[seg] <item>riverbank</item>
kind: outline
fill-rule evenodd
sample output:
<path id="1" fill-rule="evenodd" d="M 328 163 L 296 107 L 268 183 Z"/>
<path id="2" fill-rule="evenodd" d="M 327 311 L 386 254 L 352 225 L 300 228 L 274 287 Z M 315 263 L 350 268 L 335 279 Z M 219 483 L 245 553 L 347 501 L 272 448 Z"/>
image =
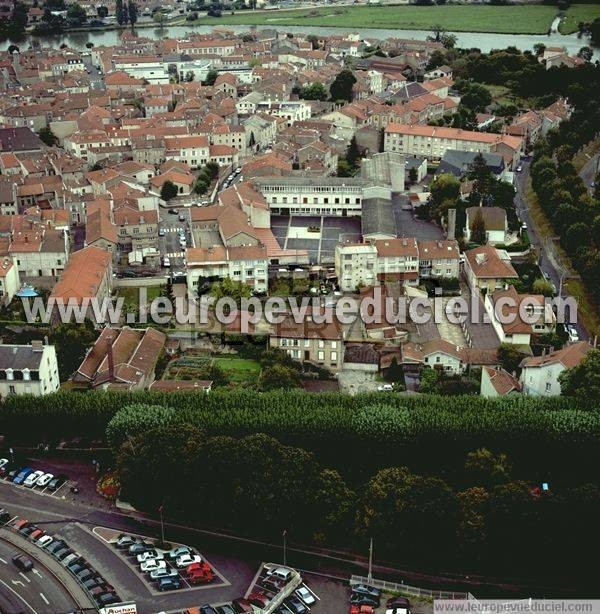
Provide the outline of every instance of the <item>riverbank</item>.
<path id="1" fill-rule="evenodd" d="M 183 19 L 179 22 L 173 22 L 172 25 L 259 25 L 276 27 L 283 26 L 312 26 L 358 28 L 387 29 L 396 27 L 405 30 L 428 30 L 437 24 L 447 31 L 460 32 L 516 34 L 547 34 L 556 15 L 556 8 L 548 5 L 525 5 L 503 6 L 477 5 L 396 6 L 333 6 L 326 7 L 280 11 L 239 11 L 234 14 L 224 14 L 220 18 L 202 17 L 192 22 L 187 22 Z M 594 5 L 579 5 L 583 7 L 589 7 Z M 578 15 L 585 12 L 578 10 Z"/>

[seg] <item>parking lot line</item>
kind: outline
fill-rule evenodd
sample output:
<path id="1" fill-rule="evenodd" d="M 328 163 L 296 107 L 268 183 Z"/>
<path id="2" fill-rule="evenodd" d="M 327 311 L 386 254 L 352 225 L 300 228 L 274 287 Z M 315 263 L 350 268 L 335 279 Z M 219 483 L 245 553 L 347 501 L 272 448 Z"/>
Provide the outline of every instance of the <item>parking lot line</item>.
<path id="1" fill-rule="evenodd" d="M 27 581 L 27 583 L 30 583 L 31 581 L 23 572 L 19 572 L 19 574 L 23 579 Z"/>
<path id="2" fill-rule="evenodd" d="M 60 491 L 70 482 L 67 480 L 55 491 L 54 492 L 51 496 L 57 496 Z"/>

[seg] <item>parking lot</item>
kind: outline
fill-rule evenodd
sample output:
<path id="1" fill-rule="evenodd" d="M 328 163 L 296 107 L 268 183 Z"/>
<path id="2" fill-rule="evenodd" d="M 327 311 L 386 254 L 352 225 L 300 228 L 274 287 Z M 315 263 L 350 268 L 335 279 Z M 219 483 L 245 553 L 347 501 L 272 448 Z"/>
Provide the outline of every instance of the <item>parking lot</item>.
<path id="1" fill-rule="evenodd" d="M 45 469 L 41 469 L 34 463 L 27 465 L 23 463 L 13 463 L 7 457 L 0 459 L 0 475 L 8 484 L 17 489 L 27 489 L 38 494 L 43 494 L 48 496 L 64 498 L 67 493 L 78 490 L 74 482 L 70 481 L 67 475 L 60 473 L 55 474 Z"/>
<path id="2" fill-rule="evenodd" d="M 336 243 L 349 241 L 355 242 L 360 240 L 361 232 L 361 220 L 357 217 L 317 216 L 293 216 L 272 215 L 271 220 L 271 228 L 280 245 L 284 249 L 293 249 L 308 250 L 310 263 L 333 263 Z"/>
<path id="3" fill-rule="evenodd" d="M 163 257 L 167 257 L 171 269 L 176 268 L 182 268 L 184 264 L 185 248 L 192 246 L 192 239 L 189 222 L 189 208 L 181 208 L 177 209 L 161 210 L 160 214 L 159 229 L 159 246 L 160 252 Z M 186 242 L 185 247 L 180 240 L 180 235 L 185 236 Z"/>
<path id="4" fill-rule="evenodd" d="M 393 195 L 392 204 L 396 226 L 396 233 L 398 237 L 415 237 L 418 239 L 426 239 L 431 240 L 444 238 L 442 230 L 439 226 L 426 221 L 419 220 L 415 215 L 413 210 L 403 209 L 403 205 L 405 205 L 405 199 L 398 195 Z"/>

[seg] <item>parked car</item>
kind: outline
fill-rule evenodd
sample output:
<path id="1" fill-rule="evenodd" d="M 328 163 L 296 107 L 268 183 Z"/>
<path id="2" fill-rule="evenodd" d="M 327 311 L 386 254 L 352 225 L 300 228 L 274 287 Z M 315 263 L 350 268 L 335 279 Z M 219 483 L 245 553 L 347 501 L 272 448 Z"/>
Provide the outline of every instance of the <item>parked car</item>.
<path id="1" fill-rule="evenodd" d="M 98 587 L 102 585 L 102 581 L 98 582 L 98 577 L 91 577 L 93 578 L 89 578 L 82 582 L 82 584 L 86 590 L 90 591 L 94 588 Z"/>
<path id="2" fill-rule="evenodd" d="M 239 598 L 234 600 L 231 604 L 236 614 L 243 614 L 250 613 L 254 612 L 254 608 L 247 599 Z"/>
<path id="3" fill-rule="evenodd" d="M 314 595 L 304 586 L 300 586 L 295 592 L 295 594 L 305 605 L 310 606 L 316 602 Z"/>
<path id="4" fill-rule="evenodd" d="M 518 165 L 516 168 L 516 172 L 521 173 L 523 169 L 521 165 Z"/>
<path id="5" fill-rule="evenodd" d="M 276 567 L 278 568 L 269 569 L 267 572 L 267 576 L 271 576 L 282 579 L 285 583 L 291 578 L 292 572 L 291 570 L 284 567 Z"/>
<path id="6" fill-rule="evenodd" d="M 190 548 L 186 546 L 180 546 L 175 548 L 174 548 L 167 552 L 167 557 L 173 560 L 178 558 L 181 556 L 188 554 L 193 554 Z"/>
<path id="7" fill-rule="evenodd" d="M 216 610 L 211 605 L 207 604 L 200 607 L 200 614 L 218 614 Z"/>
<path id="8" fill-rule="evenodd" d="M 22 535 L 27 536 L 31 535 L 34 531 L 39 530 L 39 529 L 36 525 L 30 524 L 29 524 L 22 526 L 19 530 L 19 531 Z"/>
<path id="9" fill-rule="evenodd" d="M 29 535 L 30 539 L 35 542 L 36 541 L 46 533 L 43 530 L 39 528 L 35 528 Z"/>
<path id="10" fill-rule="evenodd" d="M 176 570 L 165 567 L 160 568 L 155 570 L 150 573 L 151 580 L 158 580 L 162 578 L 176 577 L 180 576 Z"/>
<path id="11" fill-rule="evenodd" d="M 63 566 L 67 567 L 81 558 L 79 554 L 75 552 L 73 552 L 73 553 L 66 556 L 61 562 Z"/>
<path id="12" fill-rule="evenodd" d="M 301 600 L 294 596 L 291 596 L 284 601 L 285 606 L 292 612 L 295 614 L 304 614 L 309 611 L 305 604 Z"/>
<path id="13" fill-rule="evenodd" d="M 10 470 L 5 476 L 5 480 L 6 479 L 10 481 L 13 482 L 18 472 L 18 470 L 16 469 L 12 469 L 14 470 Z"/>
<path id="14" fill-rule="evenodd" d="M 15 566 L 23 572 L 27 572 L 32 570 L 35 564 L 28 558 L 25 555 L 19 554 L 12 557 L 12 561 Z"/>
<path id="15" fill-rule="evenodd" d="M 179 213 L 178 220 L 182 222 L 186 221 L 186 217 L 184 213 L 180 214 Z"/>
<path id="16" fill-rule="evenodd" d="M 54 540 L 55 539 L 51 536 L 49 535 L 45 535 L 37 539 L 36 544 L 39 548 L 44 548 Z"/>
<path id="17" fill-rule="evenodd" d="M 202 558 L 198 555 L 186 554 L 177 558 L 175 562 L 176 567 L 181 568 L 187 567 L 192 564 L 198 562 L 198 563 L 202 562 Z"/>
<path id="18" fill-rule="evenodd" d="M 49 485 L 49 484 L 52 480 L 54 477 L 54 475 L 50 473 L 44 473 L 43 475 L 38 478 L 35 484 L 36 487 L 44 488 Z"/>
<path id="19" fill-rule="evenodd" d="M 572 325 L 568 325 L 565 327 L 569 338 L 569 341 L 574 342 L 579 341 L 579 335 L 577 329 Z"/>
<path id="20" fill-rule="evenodd" d="M 178 214 L 178 210 L 173 208 L 172 208 L 167 211 L 169 212 L 167 213 L 176 215 Z"/>
<path id="21" fill-rule="evenodd" d="M 216 611 L 220 614 L 235 614 L 235 610 L 233 608 L 230 604 L 225 604 L 216 608 Z"/>
<path id="22" fill-rule="evenodd" d="M 5 468 L 9 463 L 10 462 L 9 459 L 3 458 L 1 459 L 0 460 L 0 469 Z"/>
<path id="23" fill-rule="evenodd" d="M 137 539 L 129 535 L 123 534 L 116 540 L 115 544 L 117 548 L 128 548 L 133 544 L 137 543 Z"/>
<path id="24" fill-rule="evenodd" d="M 380 599 L 366 594 L 356 593 L 352 593 L 350 599 L 350 603 L 354 605 L 369 605 L 373 607 L 379 607 Z"/>
<path id="25" fill-rule="evenodd" d="M 91 569 L 87 567 L 77 573 L 76 576 L 80 582 L 82 582 L 87 579 L 93 577 L 95 572 Z"/>
<path id="26" fill-rule="evenodd" d="M 247 600 L 253 605 L 255 605 L 260 608 L 264 608 L 268 604 L 270 600 L 263 592 L 259 591 L 253 591 L 247 596 Z"/>
<path id="27" fill-rule="evenodd" d="M 160 560 L 164 559 L 164 554 L 158 553 L 156 549 L 149 549 L 137 555 L 137 562 L 140 563 L 153 559 Z"/>
<path id="28" fill-rule="evenodd" d="M 381 590 L 371 586 L 364 584 L 358 584 L 351 587 L 352 593 L 355 594 L 367 595 L 374 598 L 379 599 L 381 598 Z"/>
<path id="29" fill-rule="evenodd" d="M 400 608 L 404 609 L 409 610 L 411 606 L 409 601 L 406 597 L 398 596 L 389 598 L 386 602 L 386 608 Z"/>
<path id="30" fill-rule="evenodd" d="M 181 582 L 179 578 L 162 578 L 158 584 L 158 590 L 162 591 L 171 590 L 176 590 L 181 588 Z"/>
<path id="31" fill-rule="evenodd" d="M 160 230 L 159 228 L 158 235 L 160 237 L 164 237 L 166 233 L 165 234 L 165 229 L 161 228 Z"/>
<path id="32" fill-rule="evenodd" d="M 99 605 L 103 607 L 109 605 L 119 602 L 120 600 L 115 592 L 108 592 L 95 597 L 96 601 Z"/>
<path id="33" fill-rule="evenodd" d="M 67 545 L 65 541 L 61 539 L 57 539 L 53 541 L 53 542 L 46 546 L 46 550 L 52 554 L 53 554 L 62 548 L 66 547 Z"/>
<path id="34" fill-rule="evenodd" d="M 85 560 L 80 558 L 79 560 L 74 562 L 66 567 L 70 570 L 73 575 L 77 575 L 82 570 L 87 568 L 87 563 Z"/>
<path id="35" fill-rule="evenodd" d="M 390 392 L 394 390 L 393 385 L 389 384 L 381 384 L 383 385 L 379 385 L 377 389 L 381 392 Z"/>
<path id="36" fill-rule="evenodd" d="M 27 477 L 32 473 L 33 473 L 33 469 L 28 467 L 25 467 L 20 470 L 16 475 L 13 481 L 13 483 L 18 484 L 22 484 Z"/>
<path id="37" fill-rule="evenodd" d="M 141 542 L 139 542 L 132 544 L 128 549 L 128 553 L 131 555 L 136 555 L 136 556 L 144 552 L 149 549 L 145 544 Z"/>
<path id="38" fill-rule="evenodd" d="M 0 508 L 0 524 L 6 524 L 11 518 L 11 514 L 3 508 Z"/>
<path id="39" fill-rule="evenodd" d="M 53 491 L 56 490 L 66 482 L 68 478 L 64 475 L 58 475 L 53 478 L 48 485 L 48 489 Z"/>
<path id="40" fill-rule="evenodd" d="M 56 557 L 59 561 L 64 559 L 65 558 L 73 552 L 69 547 L 64 547 L 54 553 L 55 559 Z"/>
<path id="41" fill-rule="evenodd" d="M 149 573 L 158 569 L 162 568 L 166 568 L 166 562 L 163 560 L 154 559 L 150 559 L 141 563 L 140 567 L 141 571 L 145 573 Z"/>

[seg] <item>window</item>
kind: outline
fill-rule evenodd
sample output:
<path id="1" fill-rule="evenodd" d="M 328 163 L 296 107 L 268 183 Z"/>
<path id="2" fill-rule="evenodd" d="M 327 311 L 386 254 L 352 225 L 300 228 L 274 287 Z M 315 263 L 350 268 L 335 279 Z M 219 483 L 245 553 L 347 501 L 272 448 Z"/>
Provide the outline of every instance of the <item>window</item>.
<path id="1" fill-rule="evenodd" d="M 9 394 L 16 394 L 16 390 L 14 385 L 10 385 L 9 388 Z"/>
<path id="2" fill-rule="evenodd" d="M 324 351 L 320 350 L 318 352 L 318 360 L 320 361 L 324 361 Z"/>
<path id="3" fill-rule="evenodd" d="M 333 349 L 337 349 L 337 341 L 332 341 L 331 344 L 331 348 Z"/>
<path id="4" fill-rule="evenodd" d="M 337 360 L 337 353 L 336 351 L 332 351 L 330 355 L 330 358 L 331 362 L 336 362 Z"/>
<path id="5" fill-rule="evenodd" d="M 324 348 L 325 346 L 324 342 L 323 340 L 319 340 L 318 343 L 318 347 L 320 348 Z"/>
<path id="6" fill-rule="evenodd" d="M 551 392 L 551 383 L 547 382 L 545 388 L 546 392 Z"/>

